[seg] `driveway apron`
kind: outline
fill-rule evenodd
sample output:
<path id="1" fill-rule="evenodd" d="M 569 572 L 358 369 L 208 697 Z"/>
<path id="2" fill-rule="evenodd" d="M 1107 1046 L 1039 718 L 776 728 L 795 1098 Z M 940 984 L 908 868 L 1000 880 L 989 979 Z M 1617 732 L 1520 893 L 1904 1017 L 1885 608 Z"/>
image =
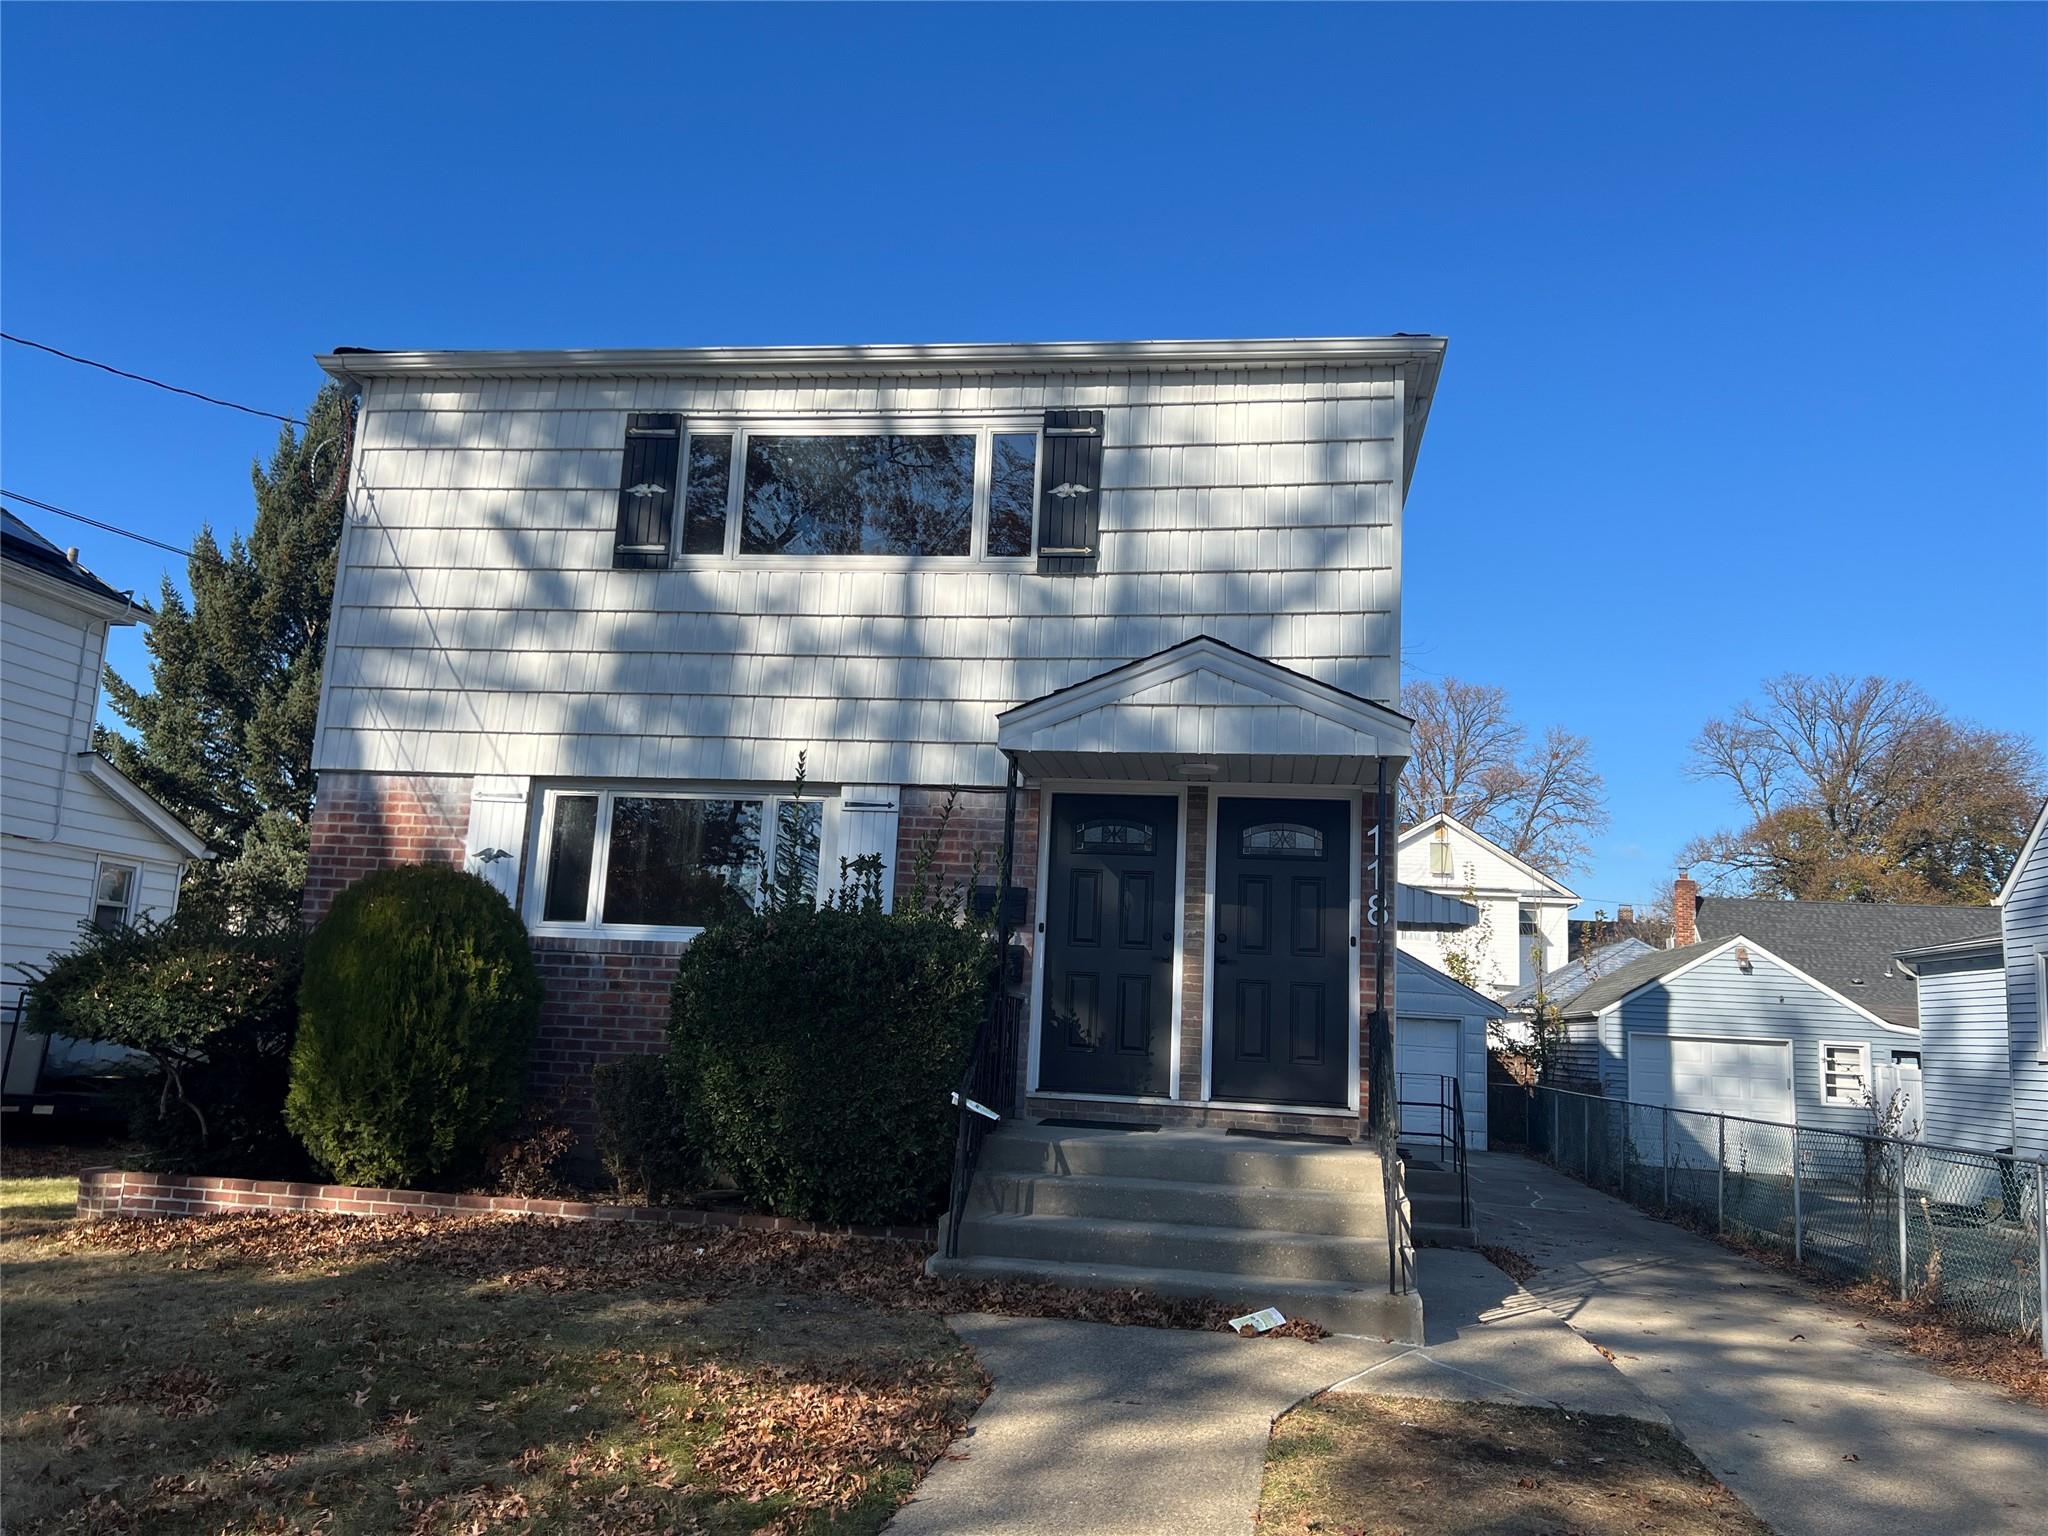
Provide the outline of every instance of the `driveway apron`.
<path id="1" fill-rule="evenodd" d="M 1793 1279 L 1573 1181 L 1530 1158 L 1484 1153 L 1471 1161 L 1476 1220 L 1482 1240 L 1519 1249 L 1540 1267 L 1525 1288 L 1592 1342 L 1611 1351 L 1621 1373 L 1664 1411 L 1695 1455 L 1782 1536 L 1865 1536 L 1879 1532 L 1936 1532 L 1962 1536 L 2036 1536 L 2044 1529 L 2044 1490 L 2048 1490 L 2048 1415 L 1981 1385 L 1948 1379 L 1882 1338 L 1885 1330 Z"/>

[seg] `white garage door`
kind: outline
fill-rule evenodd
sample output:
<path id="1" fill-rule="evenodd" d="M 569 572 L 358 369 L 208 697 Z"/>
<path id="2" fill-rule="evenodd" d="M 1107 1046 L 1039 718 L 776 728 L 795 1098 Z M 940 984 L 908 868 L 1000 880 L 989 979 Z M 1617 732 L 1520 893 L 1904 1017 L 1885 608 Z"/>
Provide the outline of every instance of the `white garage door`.
<path id="1" fill-rule="evenodd" d="M 1403 1135 L 1430 1138 L 1438 1137 L 1440 1123 L 1448 1134 L 1448 1117 L 1434 1108 L 1441 1096 L 1447 1103 L 1449 1090 L 1438 1079 L 1458 1076 L 1461 1069 L 1462 1022 L 1454 1019 L 1417 1018 L 1403 1015 L 1397 1019 L 1395 1065 L 1401 1087 Z M 1408 1101 L 1427 1101 L 1424 1107 Z"/>
<path id="2" fill-rule="evenodd" d="M 1793 1121 L 1792 1059 L 1790 1042 L 1726 1037 L 1631 1034 L 1629 1041 L 1629 1098 L 1635 1102 L 1782 1122 Z"/>

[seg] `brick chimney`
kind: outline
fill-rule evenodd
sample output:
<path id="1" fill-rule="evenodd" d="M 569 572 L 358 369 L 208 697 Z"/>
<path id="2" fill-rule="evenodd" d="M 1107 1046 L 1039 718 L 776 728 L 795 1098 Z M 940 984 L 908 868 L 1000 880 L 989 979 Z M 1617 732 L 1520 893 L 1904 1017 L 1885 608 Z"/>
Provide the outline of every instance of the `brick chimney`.
<path id="1" fill-rule="evenodd" d="M 1686 874 L 1681 874 L 1674 880 L 1672 896 L 1673 947 L 1685 947 L 1698 941 L 1696 921 L 1697 912 L 1698 884 Z"/>

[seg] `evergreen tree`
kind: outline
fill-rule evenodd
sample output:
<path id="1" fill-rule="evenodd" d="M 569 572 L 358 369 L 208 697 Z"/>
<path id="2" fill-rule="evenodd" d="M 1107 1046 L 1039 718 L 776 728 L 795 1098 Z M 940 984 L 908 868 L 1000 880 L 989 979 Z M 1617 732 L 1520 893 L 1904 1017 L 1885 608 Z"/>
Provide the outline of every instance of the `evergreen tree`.
<path id="1" fill-rule="evenodd" d="M 188 566 L 189 604 L 166 577 L 156 621 L 147 634 L 152 688 L 144 693 L 108 668 L 106 698 L 134 735 L 99 730 L 95 746 L 207 839 L 216 858 L 194 866 L 181 900 L 216 906 L 242 923 L 276 921 L 295 914 L 304 882 L 314 786 L 311 756 L 354 424 L 353 405 L 338 385 L 329 384 L 315 397 L 303 434 L 284 427 L 268 466 L 251 465 L 256 515 L 249 538 L 234 537 L 225 551 L 204 527 L 194 541 Z"/>

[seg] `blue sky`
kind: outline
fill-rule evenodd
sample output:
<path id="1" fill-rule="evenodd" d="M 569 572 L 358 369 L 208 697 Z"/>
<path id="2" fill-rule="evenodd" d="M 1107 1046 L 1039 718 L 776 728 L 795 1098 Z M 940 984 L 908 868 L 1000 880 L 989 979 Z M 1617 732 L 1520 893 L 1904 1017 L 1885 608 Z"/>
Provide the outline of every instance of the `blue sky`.
<path id="1" fill-rule="evenodd" d="M 2015 6 L 1203 9 L 224 8 L 8 5 L 0 16 L 0 302 L 8 330 L 286 414 L 304 407 L 325 347 L 620 346 L 1446 332 L 1451 352 L 1407 514 L 1405 648 L 1416 669 L 1500 683 L 1533 726 L 1559 721 L 1595 740 L 1614 822 L 1575 884 L 1593 906 L 1651 899 L 1687 836 L 1734 817 L 1726 795 L 1681 774 L 1693 732 L 1776 671 L 1841 669 L 1911 676 L 1960 714 L 2048 741 L 2048 8 Z M 248 526 L 248 464 L 275 440 L 270 426 L 7 347 L 0 360 L 0 439 L 7 487 L 170 540 Z M 45 515 L 35 521 L 115 582 L 153 592 L 167 556 Z M 132 635 L 114 653 L 135 674 L 142 654 Z"/>

